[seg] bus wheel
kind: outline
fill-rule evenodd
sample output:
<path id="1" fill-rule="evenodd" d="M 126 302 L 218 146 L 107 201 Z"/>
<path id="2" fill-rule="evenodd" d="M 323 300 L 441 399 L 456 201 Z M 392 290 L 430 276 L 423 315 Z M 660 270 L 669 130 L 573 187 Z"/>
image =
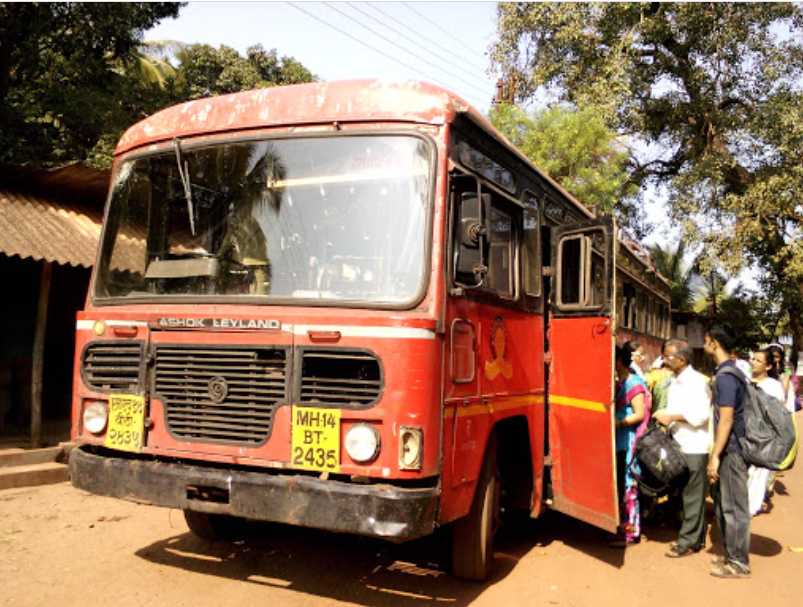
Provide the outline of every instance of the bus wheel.
<path id="1" fill-rule="evenodd" d="M 451 545 L 452 551 L 451 570 L 455 577 L 469 580 L 484 581 L 489 577 L 492 571 L 494 555 L 493 542 L 499 520 L 500 508 L 500 481 L 497 466 L 495 439 L 490 439 L 485 459 L 469 514 L 453 524 Z"/>
<path id="2" fill-rule="evenodd" d="M 219 514 L 214 514 L 199 512 L 191 510 L 183 510 L 186 523 L 193 534 L 202 539 L 213 541 L 220 540 L 235 539 L 242 530 L 242 520 L 235 517 Z"/>

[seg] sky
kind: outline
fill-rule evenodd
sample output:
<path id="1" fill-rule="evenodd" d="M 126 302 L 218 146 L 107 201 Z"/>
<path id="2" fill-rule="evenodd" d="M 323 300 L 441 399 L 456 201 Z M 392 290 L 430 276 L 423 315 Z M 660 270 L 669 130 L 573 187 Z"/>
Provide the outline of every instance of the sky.
<path id="1" fill-rule="evenodd" d="M 489 62 L 487 52 L 495 34 L 496 2 L 191 2 L 181 9 L 178 18 L 165 20 L 146 33 L 145 40 L 173 40 L 189 43 L 225 44 L 245 54 L 247 47 L 256 44 L 296 58 L 322 80 L 365 78 L 381 78 L 395 80 L 426 80 L 455 92 L 483 112 L 488 111 L 495 92 L 495 79 L 488 75 Z"/>
<path id="2" fill-rule="evenodd" d="M 396 80 L 423 79 L 445 87 L 463 97 L 483 113 L 488 113 L 495 93 L 496 78 L 489 74 L 488 50 L 494 39 L 496 28 L 496 2 L 189 2 L 175 19 L 166 19 L 146 33 L 145 40 L 174 40 L 187 43 L 225 44 L 244 54 L 249 45 L 260 44 L 267 49 L 276 48 L 279 55 L 293 56 L 323 80 L 363 78 L 382 78 Z M 646 204 L 648 215 L 659 218 L 663 210 L 660 198 L 648 191 Z M 671 231 L 662 228 L 651 235 L 651 241 L 672 239 Z"/>
<path id="3" fill-rule="evenodd" d="M 244 55 L 249 46 L 256 44 L 296 58 L 322 80 L 365 78 L 380 78 L 392 80 L 425 80 L 444 87 L 463 97 L 484 114 L 489 111 L 496 87 L 496 76 L 490 74 L 489 48 L 496 35 L 496 2 L 196 2 L 182 8 L 177 19 L 165 19 L 144 35 L 147 41 L 165 40 L 230 46 Z M 648 221 L 656 226 L 644 242 L 676 245 L 679 235 L 678 227 L 666 221 L 667 214 L 665 198 L 659 190 L 651 188 L 645 192 L 644 209 Z M 756 281 L 747 273 L 740 277 L 752 287 Z"/>

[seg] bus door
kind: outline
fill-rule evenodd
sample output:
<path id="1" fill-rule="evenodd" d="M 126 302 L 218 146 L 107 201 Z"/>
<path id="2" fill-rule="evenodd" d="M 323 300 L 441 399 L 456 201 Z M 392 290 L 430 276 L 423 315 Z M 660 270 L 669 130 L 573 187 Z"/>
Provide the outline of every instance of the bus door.
<path id="1" fill-rule="evenodd" d="M 585 223 L 558 227 L 553 231 L 551 312 L 549 326 L 550 367 L 549 371 L 548 414 L 549 439 L 552 464 L 552 507 L 573 517 L 614 532 L 619 523 L 619 511 L 616 486 L 616 466 L 613 407 L 614 377 L 614 340 L 613 321 L 617 238 L 611 217 Z"/>

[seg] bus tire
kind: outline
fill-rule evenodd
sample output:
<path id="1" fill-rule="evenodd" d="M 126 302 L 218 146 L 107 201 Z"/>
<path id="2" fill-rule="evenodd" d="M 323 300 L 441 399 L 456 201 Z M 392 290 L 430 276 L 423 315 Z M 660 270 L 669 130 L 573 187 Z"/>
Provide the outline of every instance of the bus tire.
<path id="1" fill-rule="evenodd" d="M 205 540 L 214 541 L 236 539 L 239 533 L 242 529 L 241 520 L 235 517 L 219 514 L 213 514 L 184 509 L 183 512 L 186 522 L 191 532 L 198 537 Z"/>
<path id="2" fill-rule="evenodd" d="M 452 526 L 451 549 L 451 571 L 455 577 L 468 580 L 481 581 L 487 580 L 492 571 L 494 558 L 493 543 L 499 520 L 500 506 L 500 481 L 498 472 L 495 439 L 490 439 L 482 469 L 476 488 L 470 511 L 468 515 L 456 521 Z"/>

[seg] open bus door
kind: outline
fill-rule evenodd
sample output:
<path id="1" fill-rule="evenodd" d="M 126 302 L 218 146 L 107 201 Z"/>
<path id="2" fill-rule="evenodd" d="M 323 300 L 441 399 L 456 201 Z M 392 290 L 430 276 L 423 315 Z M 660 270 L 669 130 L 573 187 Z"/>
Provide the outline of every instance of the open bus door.
<path id="1" fill-rule="evenodd" d="M 614 388 L 614 348 L 615 274 L 617 241 L 615 223 L 610 217 L 579 224 L 557 227 L 553 232 L 552 270 L 553 282 L 549 337 L 551 359 L 549 375 L 548 409 L 549 445 L 551 459 L 552 507 L 571 516 L 610 531 L 615 531 L 619 523 L 619 508 L 617 496 L 613 406 Z"/>

